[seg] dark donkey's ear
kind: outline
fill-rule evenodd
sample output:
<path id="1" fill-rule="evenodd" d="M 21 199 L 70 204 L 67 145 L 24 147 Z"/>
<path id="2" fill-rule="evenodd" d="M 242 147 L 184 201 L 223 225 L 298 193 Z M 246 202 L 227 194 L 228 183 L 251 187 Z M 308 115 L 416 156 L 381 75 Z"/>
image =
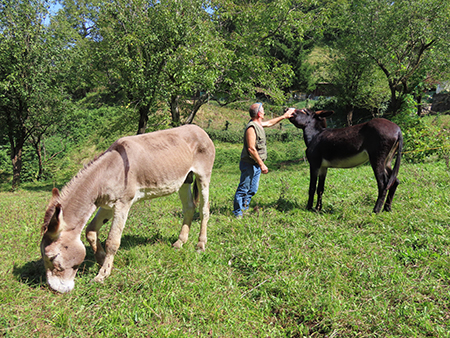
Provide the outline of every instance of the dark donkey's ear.
<path id="1" fill-rule="evenodd" d="M 316 116 L 323 118 L 325 118 L 335 113 L 333 112 L 335 111 L 329 110 L 320 110 L 315 112 Z"/>

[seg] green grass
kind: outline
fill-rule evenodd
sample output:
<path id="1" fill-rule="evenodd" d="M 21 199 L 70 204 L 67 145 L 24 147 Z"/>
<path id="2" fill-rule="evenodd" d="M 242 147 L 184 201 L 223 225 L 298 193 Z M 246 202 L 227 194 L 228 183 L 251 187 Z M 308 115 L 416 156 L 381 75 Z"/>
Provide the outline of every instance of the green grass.
<path id="1" fill-rule="evenodd" d="M 302 161 L 288 161 L 280 154 L 289 152 L 280 145 L 272 143 L 268 174 L 262 176 L 259 191 L 243 221 L 232 218 L 232 200 L 239 177 L 238 162 L 223 163 L 213 173 L 211 188 L 211 212 L 206 253 L 198 254 L 195 249 L 199 228 L 198 219 L 192 226 L 190 241 L 179 251 L 170 246 L 177 238 L 181 223 L 181 206 L 176 195 L 136 204 L 130 213 L 112 274 L 103 285 L 91 282 L 98 270 L 90 247 L 85 261 L 78 272 L 74 291 L 68 294 L 55 294 L 46 285 L 39 249 L 41 225 L 51 186 L 28 186 L 16 193 L 0 192 L 0 215 L 2 222 L 0 241 L 0 336 L 11 337 L 366 337 L 450 337 L 450 194 L 450 173 L 444 161 L 424 164 L 403 164 L 400 171 L 401 184 L 393 203 L 393 213 L 371 214 L 376 198 L 376 183 L 370 167 L 329 170 L 325 189 L 323 213 L 305 211 L 309 178 L 307 164 Z M 217 150 L 230 149 L 230 145 L 217 144 Z M 103 241 L 107 233 L 106 225 L 101 234 Z"/>

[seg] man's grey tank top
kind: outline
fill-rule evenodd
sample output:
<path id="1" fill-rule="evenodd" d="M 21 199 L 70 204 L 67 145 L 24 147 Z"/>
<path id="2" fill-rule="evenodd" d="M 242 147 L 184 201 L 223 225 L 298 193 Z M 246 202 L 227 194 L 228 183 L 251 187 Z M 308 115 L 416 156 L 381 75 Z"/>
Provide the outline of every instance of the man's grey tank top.
<path id="1" fill-rule="evenodd" d="M 241 155 L 241 160 L 248 163 L 255 164 L 257 163 L 254 160 L 250 155 L 248 151 L 248 146 L 247 141 L 245 135 L 249 127 L 254 127 L 256 134 L 256 148 L 261 159 L 265 161 L 267 158 L 266 137 L 264 129 L 260 125 L 253 121 L 250 121 L 247 125 L 244 132 L 244 146 Z"/>

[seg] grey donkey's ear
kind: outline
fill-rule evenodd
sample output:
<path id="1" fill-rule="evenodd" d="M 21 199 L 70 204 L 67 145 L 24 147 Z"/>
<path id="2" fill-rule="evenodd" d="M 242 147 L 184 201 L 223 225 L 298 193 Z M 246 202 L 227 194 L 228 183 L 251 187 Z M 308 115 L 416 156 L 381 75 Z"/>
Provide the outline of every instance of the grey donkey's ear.
<path id="1" fill-rule="evenodd" d="M 53 214 L 48 224 L 47 228 L 46 233 L 51 236 L 55 236 L 59 231 L 62 215 L 62 209 L 61 204 L 57 203 L 59 204 L 55 205 L 55 209 Z"/>
<path id="2" fill-rule="evenodd" d="M 52 198 L 54 199 L 59 197 L 60 196 L 59 191 L 57 188 L 53 188 L 52 191 Z"/>

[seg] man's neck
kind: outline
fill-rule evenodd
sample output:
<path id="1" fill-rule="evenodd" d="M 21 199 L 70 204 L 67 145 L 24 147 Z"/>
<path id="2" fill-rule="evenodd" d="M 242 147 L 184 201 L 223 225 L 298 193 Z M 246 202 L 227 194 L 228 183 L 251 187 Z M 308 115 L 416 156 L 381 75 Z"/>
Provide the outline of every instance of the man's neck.
<path id="1" fill-rule="evenodd" d="M 262 118 L 257 117 L 252 119 L 251 120 L 256 123 L 260 126 L 262 127 Z"/>

